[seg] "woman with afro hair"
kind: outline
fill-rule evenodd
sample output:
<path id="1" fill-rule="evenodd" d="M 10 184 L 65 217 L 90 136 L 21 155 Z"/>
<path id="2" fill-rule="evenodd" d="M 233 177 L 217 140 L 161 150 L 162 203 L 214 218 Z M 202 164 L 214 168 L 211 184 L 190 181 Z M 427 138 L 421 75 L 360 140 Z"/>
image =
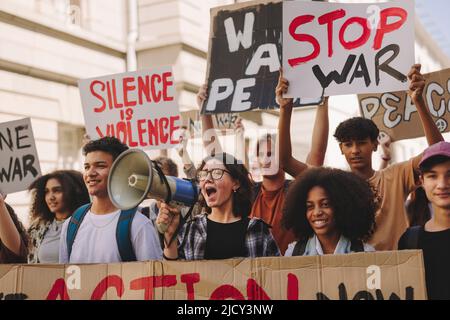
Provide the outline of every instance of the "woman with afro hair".
<path id="1" fill-rule="evenodd" d="M 285 256 L 308 256 L 330 254 L 344 254 L 353 252 L 374 251 L 373 247 L 365 243 L 374 231 L 376 206 L 372 190 L 366 181 L 352 173 L 330 168 L 316 168 L 308 170 L 298 177 L 290 187 L 286 200 L 283 212 L 283 224 L 286 229 L 293 231 L 297 240 L 288 246 Z"/>

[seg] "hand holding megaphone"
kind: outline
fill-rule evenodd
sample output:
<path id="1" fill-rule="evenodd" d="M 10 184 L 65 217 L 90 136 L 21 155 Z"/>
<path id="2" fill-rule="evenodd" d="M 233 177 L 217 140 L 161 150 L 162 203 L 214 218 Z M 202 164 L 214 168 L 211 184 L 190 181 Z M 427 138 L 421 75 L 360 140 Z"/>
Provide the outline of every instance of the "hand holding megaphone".
<path id="1" fill-rule="evenodd" d="M 160 206 L 158 215 L 156 221 L 156 226 L 159 232 L 164 234 L 165 240 L 168 245 L 176 233 L 180 222 L 180 210 L 174 207 L 172 207 L 167 204 L 162 202 Z"/>

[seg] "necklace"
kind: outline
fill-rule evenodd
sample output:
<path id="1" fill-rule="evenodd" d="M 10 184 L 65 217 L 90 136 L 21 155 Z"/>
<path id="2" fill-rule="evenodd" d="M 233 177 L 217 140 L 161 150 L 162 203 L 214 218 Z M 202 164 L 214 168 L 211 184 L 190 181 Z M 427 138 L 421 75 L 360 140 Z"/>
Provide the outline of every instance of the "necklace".
<path id="1" fill-rule="evenodd" d="M 55 232 L 59 232 L 58 231 L 60 227 L 65 221 L 65 219 L 63 220 L 56 220 L 55 218 L 55 225 L 54 223 L 55 231 Z"/>

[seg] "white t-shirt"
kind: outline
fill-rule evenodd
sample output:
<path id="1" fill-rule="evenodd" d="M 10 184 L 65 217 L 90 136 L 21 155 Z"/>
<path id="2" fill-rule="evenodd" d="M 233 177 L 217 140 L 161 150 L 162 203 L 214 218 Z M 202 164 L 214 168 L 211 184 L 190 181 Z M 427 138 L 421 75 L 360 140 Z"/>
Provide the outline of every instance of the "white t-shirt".
<path id="1" fill-rule="evenodd" d="M 59 263 L 112 263 L 121 262 L 121 259 L 117 244 L 116 235 L 116 230 L 118 221 L 120 214 L 120 210 L 108 214 L 100 215 L 94 214 L 89 210 L 83 220 L 76 235 L 72 248 L 71 256 L 69 261 L 66 238 L 67 236 L 67 230 L 70 219 L 65 222 L 62 229 L 59 251 Z M 162 250 L 160 246 L 156 231 L 149 219 L 137 211 L 131 225 L 131 240 L 137 261 L 158 260 L 162 260 Z"/>

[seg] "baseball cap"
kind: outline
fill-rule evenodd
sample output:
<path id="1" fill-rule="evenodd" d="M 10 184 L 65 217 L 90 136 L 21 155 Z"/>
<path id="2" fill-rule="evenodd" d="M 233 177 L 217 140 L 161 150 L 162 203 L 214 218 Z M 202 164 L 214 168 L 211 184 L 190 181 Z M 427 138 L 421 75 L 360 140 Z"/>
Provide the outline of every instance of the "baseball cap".
<path id="1" fill-rule="evenodd" d="M 427 148 L 423 153 L 422 158 L 418 166 L 422 166 L 423 163 L 428 160 L 436 156 L 442 156 L 449 157 L 450 159 L 450 143 L 445 141 L 441 141 Z"/>

